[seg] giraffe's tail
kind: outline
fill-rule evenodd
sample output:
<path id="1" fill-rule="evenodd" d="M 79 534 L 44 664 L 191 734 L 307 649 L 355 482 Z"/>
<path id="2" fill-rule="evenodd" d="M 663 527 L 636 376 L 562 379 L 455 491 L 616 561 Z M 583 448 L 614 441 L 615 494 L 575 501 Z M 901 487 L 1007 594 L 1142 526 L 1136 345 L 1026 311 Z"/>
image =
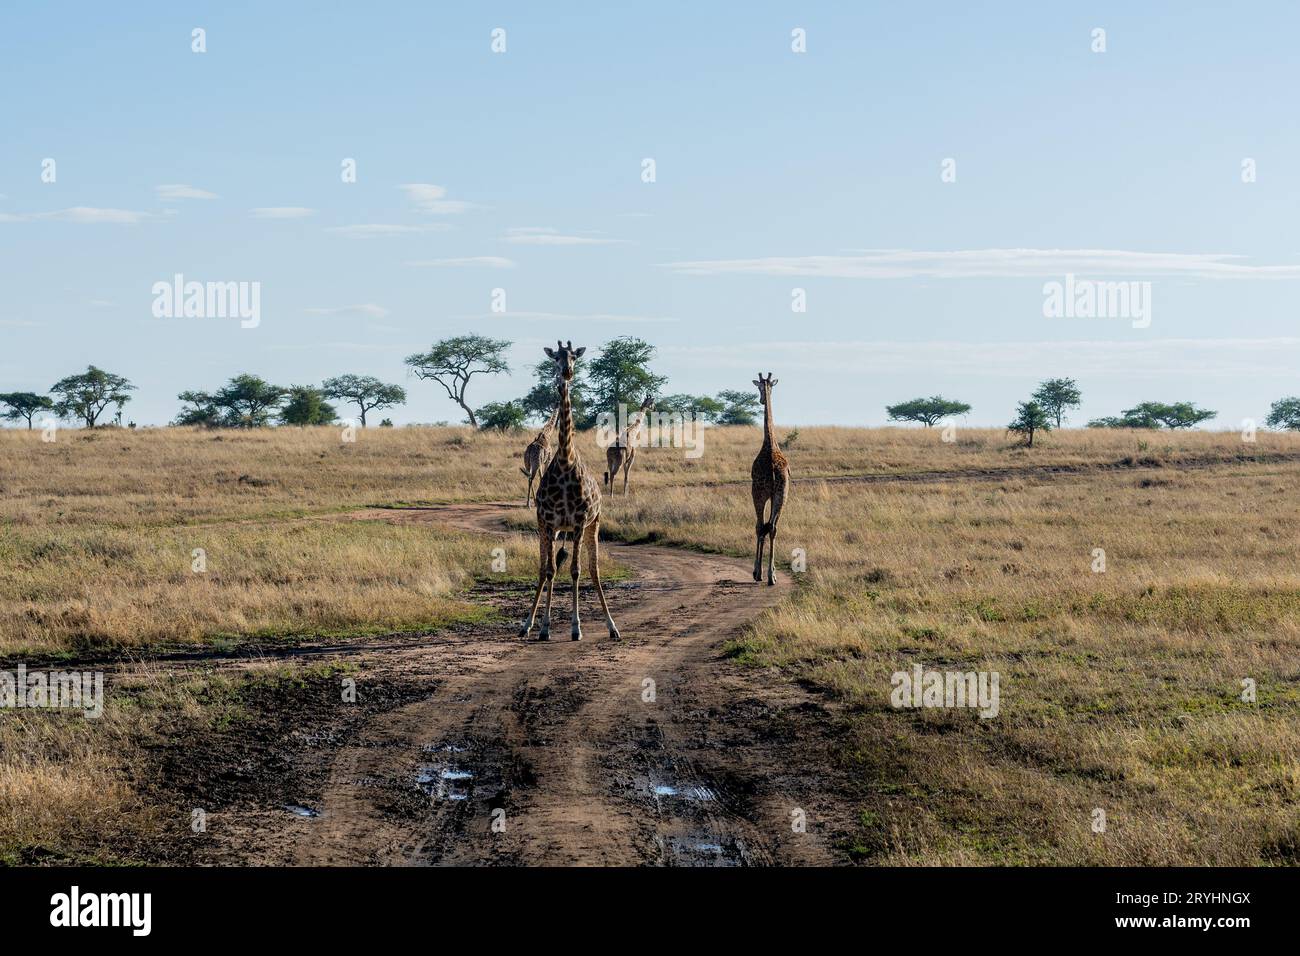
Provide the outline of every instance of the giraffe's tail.
<path id="1" fill-rule="evenodd" d="M 555 565 L 556 573 L 560 573 L 568 559 L 568 552 L 562 543 L 556 556 L 556 561 Z M 568 532 L 560 532 L 559 535 L 568 537 L 561 537 L 560 540 L 572 540 L 572 533 Z"/>

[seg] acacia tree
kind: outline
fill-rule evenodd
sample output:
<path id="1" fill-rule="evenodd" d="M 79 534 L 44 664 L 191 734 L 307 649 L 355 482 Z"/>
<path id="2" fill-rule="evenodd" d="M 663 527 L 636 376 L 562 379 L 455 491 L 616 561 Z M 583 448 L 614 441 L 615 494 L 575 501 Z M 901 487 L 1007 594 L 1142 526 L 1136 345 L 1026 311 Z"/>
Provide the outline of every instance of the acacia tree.
<path id="1" fill-rule="evenodd" d="M 523 428 L 528 414 L 520 401 L 507 401 L 505 402 L 491 402 L 475 411 L 480 421 L 482 430 L 517 431 Z"/>
<path id="2" fill-rule="evenodd" d="M 358 406 L 362 428 L 367 425 L 367 411 L 384 409 L 406 402 L 406 390 L 400 386 L 384 383 L 372 376 L 362 376 L 348 374 L 328 379 L 323 383 L 322 390 L 324 397 L 345 400 Z"/>
<path id="3" fill-rule="evenodd" d="M 1270 428 L 1275 429 L 1300 430 L 1300 397 L 1288 397 L 1275 401 L 1272 405 L 1265 424 Z M 0 396 L 0 401 L 4 401 L 4 396 Z"/>
<path id="4" fill-rule="evenodd" d="M 1170 404 L 1158 402 L 1143 402 L 1129 409 L 1123 410 L 1120 415 L 1096 419 L 1088 423 L 1088 427 L 1117 428 L 1179 429 L 1190 428 L 1197 424 L 1215 417 L 1218 412 L 1196 408 L 1195 404 L 1186 402 Z"/>
<path id="5" fill-rule="evenodd" d="M 548 421 L 559 402 L 555 364 L 550 358 L 544 358 L 532 367 L 535 383 L 527 394 L 517 401 L 528 417 L 538 421 Z M 579 360 L 575 366 L 573 379 L 570 383 L 570 403 L 575 422 L 581 422 L 586 420 L 589 401 L 588 390 L 583 363 Z"/>
<path id="6" fill-rule="evenodd" d="M 1186 402 L 1182 402 L 1169 405 L 1159 405 L 1154 415 L 1168 428 L 1173 429 L 1190 428 L 1205 421 L 1215 418 L 1218 415 L 1216 411 L 1197 408 L 1194 403 Z"/>
<path id="7" fill-rule="evenodd" d="M 652 372 L 647 365 L 657 352 L 654 346 L 636 337 L 622 336 L 605 343 L 600 354 L 589 366 L 587 376 L 591 406 L 581 420 L 574 416 L 580 427 L 593 426 L 600 411 L 616 413 L 620 402 L 631 408 L 639 407 L 644 399 L 657 393 L 667 379 Z"/>
<path id="8" fill-rule="evenodd" d="M 465 393 L 471 378 L 477 374 L 497 374 L 511 371 L 503 353 L 512 345 L 508 340 L 493 339 L 478 335 L 466 335 L 442 340 L 434 344 L 429 351 L 408 356 L 405 361 L 417 377 L 423 380 L 434 380 L 443 386 L 449 398 L 462 408 L 470 425 L 477 428 L 478 422 L 474 411 L 466 400 Z"/>
<path id="9" fill-rule="evenodd" d="M 1078 409 L 1081 405 L 1081 393 L 1073 379 L 1065 378 L 1058 378 L 1044 381 L 1032 395 L 1031 399 L 1039 404 L 1055 421 L 1055 427 L 1061 428 L 1064 412 L 1069 409 Z"/>
<path id="10" fill-rule="evenodd" d="M 968 413 L 971 409 L 971 405 L 958 401 L 948 400 L 936 395 L 929 398 L 917 398 L 891 406 L 887 406 L 886 410 L 890 420 L 899 421 L 914 421 L 923 423 L 926 427 L 930 427 L 947 417 Z"/>
<path id="11" fill-rule="evenodd" d="M 312 386 L 294 385 L 289 388 L 287 395 L 288 400 L 280 412 L 280 420 L 283 424 L 303 426 L 332 424 L 337 418 L 336 409 L 325 400 L 325 395 L 323 391 Z"/>
<path id="12" fill-rule="evenodd" d="M 49 397 L 28 392 L 15 392 L 13 393 L 0 393 L 0 405 L 7 405 L 8 409 L 3 416 L 6 420 L 15 421 L 25 419 L 30 431 L 33 426 L 33 419 L 36 414 L 42 411 L 49 411 L 55 409 L 55 403 Z"/>
<path id="13" fill-rule="evenodd" d="M 89 365 L 85 373 L 65 377 L 51 387 L 50 392 L 60 397 L 53 406 L 60 417 L 80 419 L 87 428 L 94 428 L 100 416 L 109 405 L 116 405 L 119 415 L 123 406 L 132 397 L 127 393 L 136 389 L 125 377 Z"/>
<path id="14" fill-rule="evenodd" d="M 1045 432 L 1050 431 L 1052 427 L 1052 420 L 1047 411 L 1038 402 L 1031 400 L 1019 404 L 1016 416 L 1007 427 L 1008 431 L 1020 434 L 1025 441 L 1026 447 L 1033 447 L 1035 434 L 1040 431 Z"/>
<path id="15" fill-rule="evenodd" d="M 716 420 L 720 425 L 753 425 L 757 423 L 759 400 L 756 392 L 748 390 L 722 390 L 716 400 L 724 406 Z"/>
<path id="16" fill-rule="evenodd" d="M 181 401 L 192 404 L 192 408 L 182 410 L 176 421 L 177 425 L 197 425 L 250 428 L 268 426 L 271 417 L 289 392 L 286 388 L 273 385 L 254 375 L 244 373 L 234 377 L 216 393 L 185 391 L 178 396 Z"/>

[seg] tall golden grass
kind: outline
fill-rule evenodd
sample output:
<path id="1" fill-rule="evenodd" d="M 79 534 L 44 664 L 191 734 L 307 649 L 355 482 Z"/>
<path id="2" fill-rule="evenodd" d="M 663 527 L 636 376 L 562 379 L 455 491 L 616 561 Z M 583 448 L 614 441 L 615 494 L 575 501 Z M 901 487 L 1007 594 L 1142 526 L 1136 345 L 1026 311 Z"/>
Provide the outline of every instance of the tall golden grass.
<path id="1" fill-rule="evenodd" d="M 997 431 L 962 430 L 948 443 L 939 430 L 803 428 L 787 451 L 795 480 L 777 537 L 780 568 L 799 547 L 808 561 L 790 598 L 765 615 L 729 649 L 740 665 L 771 668 L 841 700 L 854 728 L 838 757 L 861 784 L 860 831 L 848 851 L 873 863 L 1247 864 L 1295 862 L 1300 831 L 1300 500 L 1300 436 L 1263 433 L 1250 445 L 1234 433 L 1060 431 L 1028 451 Z M 0 655 L 236 637 L 358 633 L 428 627 L 477 612 L 464 587 L 487 570 L 490 549 L 480 539 L 437 527 L 331 520 L 367 505 L 524 498 L 518 458 L 532 434 L 478 434 L 455 428 L 368 429 L 346 444 L 334 428 L 234 432 L 166 430 L 64 432 L 49 446 L 35 433 L 0 431 Z M 87 733 L 73 717 L 0 714 L 0 847 L 59 840 L 140 811 L 116 765 L 140 729 L 103 723 Z M 690 460 L 679 449 L 649 448 L 638 453 L 630 496 L 606 498 L 602 522 L 612 535 L 661 539 L 743 556 L 754 553 L 747 470 L 761 438 L 756 428 L 709 429 L 702 458 Z M 890 676 L 916 662 L 935 668 L 1000 672 L 1002 701 L 997 719 L 946 710 L 896 710 L 889 705 Z M 522 538 L 511 543 L 513 567 L 531 568 L 533 548 Z M 604 458 L 588 433 L 579 444 L 592 468 Z M 853 475 L 896 476 L 871 483 L 819 479 Z M 208 572 L 191 571 L 195 548 L 206 551 Z M 1255 704 L 1240 699 L 1245 678 L 1258 685 Z M 1095 548 L 1106 552 L 1106 572 L 1092 572 Z M 109 798 L 87 805 L 82 784 Z M 1097 809 L 1106 812 L 1105 832 L 1092 830 Z"/>

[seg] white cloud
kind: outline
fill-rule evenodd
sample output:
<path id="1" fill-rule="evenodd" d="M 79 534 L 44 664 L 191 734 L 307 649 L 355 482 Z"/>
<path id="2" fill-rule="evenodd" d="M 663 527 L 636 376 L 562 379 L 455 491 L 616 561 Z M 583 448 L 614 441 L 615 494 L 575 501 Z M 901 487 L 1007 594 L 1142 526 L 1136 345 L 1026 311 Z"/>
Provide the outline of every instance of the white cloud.
<path id="1" fill-rule="evenodd" d="M 927 341 L 773 341 L 701 346 L 662 345 L 659 350 L 685 364 L 706 368 L 755 368 L 773 364 L 773 356 L 778 354 L 780 367 L 818 372 L 862 372 L 885 375 L 904 374 L 935 383 L 952 376 L 1007 377 L 1037 380 L 1044 368 L 1059 367 L 1064 361 L 1074 377 L 1129 380 L 1172 376 L 1184 381 L 1198 377 L 1239 378 L 1244 375 L 1291 375 L 1300 360 L 1300 336 L 1253 339 L 1156 339 L 1135 336 L 1133 340 L 1090 340 L 995 342 Z"/>
<path id="2" fill-rule="evenodd" d="M 110 223 L 117 224 L 134 224 L 156 218 L 152 213 L 138 211 L 108 208 L 86 207 L 71 207 L 66 209 L 40 213 L 18 214 L 0 214 L 0 222 L 51 221 L 90 224 Z"/>
<path id="3" fill-rule="evenodd" d="M 165 184 L 154 187 L 158 199 L 164 201 L 193 199 L 198 200 L 211 200 L 219 198 L 216 194 L 187 184 Z"/>
<path id="4" fill-rule="evenodd" d="M 446 199 L 446 188 L 431 184 L 411 183 L 398 186 L 406 193 L 408 199 L 422 212 L 430 214 L 458 214 L 474 207 L 474 204 L 463 201 Z"/>
<path id="5" fill-rule="evenodd" d="M 411 266 L 420 266 L 443 267 L 481 266 L 490 268 L 509 269 L 516 267 L 516 263 L 511 259 L 497 256 L 476 256 L 472 257 L 463 257 L 408 261 L 404 264 Z"/>
<path id="6" fill-rule="evenodd" d="M 469 316 L 461 316 L 457 318 L 498 320 L 507 319 L 530 321 L 563 322 L 640 323 L 674 323 L 680 321 L 673 317 L 623 315 L 602 313 L 594 314 L 574 314 L 532 311 L 516 311 L 512 310 L 504 313 L 485 313 Z"/>
<path id="7" fill-rule="evenodd" d="M 559 233 L 557 229 L 546 227 L 515 227 L 507 230 L 507 235 L 503 241 L 515 244 L 570 246 L 589 245 L 604 245 L 625 243 L 629 240 L 607 238 L 596 234 L 576 235 Z"/>
<path id="8" fill-rule="evenodd" d="M 263 219 L 295 219 L 304 218 L 314 214 L 315 210 L 305 207 L 257 207 L 250 211 L 252 218 Z"/>
<path id="9" fill-rule="evenodd" d="M 447 231 L 452 228 L 444 222 L 420 225 L 376 224 L 360 224 L 327 228 L 329 232 L 351 238 L 364 239 Z"/>
<path id="10" fill-rule="evenodd" d="M 0 327 L 26 328 L 33 327 L 39 327 L 38 323 L 28 320 L 4 319 L 0 319 Z"/>
<path id="11" fill-rule="evenodd" d="M 676 272 L 691 275 L 748 274 L 772 276 L 802 276 L 868 279 L 917 278 L 939 279 L 1062 276 L 1067 273 L 1094 276 L 1180 276 L 1194 278 L 1300 278 L 1300 265 L 1252 265 L 1239 261 L 1246 257 L 1224 254 L 1194 253 L 1154 253 L 1117 250 L 993 249 L 930 252 L 899 249 L 850 250 L 851 254 L 671 262 L 660 265 Z"/>
<path id="12" fill-rule="evenodd" d="M 379 305 L 371 303 L 329 308 L 309 308 L 304 311 L 308 314 L 332 317 L 348 317 L 383 318 L 389 314 L 389 310 Z"/>

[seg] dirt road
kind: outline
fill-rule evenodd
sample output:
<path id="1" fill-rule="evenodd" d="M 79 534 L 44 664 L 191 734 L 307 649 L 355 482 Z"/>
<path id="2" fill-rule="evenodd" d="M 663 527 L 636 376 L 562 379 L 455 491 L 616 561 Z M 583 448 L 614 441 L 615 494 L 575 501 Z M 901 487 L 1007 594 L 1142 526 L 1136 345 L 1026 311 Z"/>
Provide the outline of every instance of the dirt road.
<path id="1" fill-rule="evenodd" d="M 853 807 L 827 753 L 838 722 L 824 702 L 776 676 L 722 658 L 722 644 L 789 588 L 755 585 L 747 562 L 653 546 L 603 545 L 633 576 L 606 589 L 624 640 L 608 640 L 598 609 L 583 590 L 585 639 L 568 641 L 568 575 L 555 590 L 559 614 L 552 642 L 524 641 L 511 628 L 485 627 L 448 641 L 418 642 L 361 651 L 358 690 L 364 697 L 368 683 L 398 676 L 429 693 L 368 717 L 333 746 L 308 750 L 289 761 L 327 760 L 308 805 L 240 806 L 215 815 L 209 830 L 221 846 L 214 862 L 337 864 L 714 865 L 819 864 L 839 862 Z M 358 512 L 353 519 L 448 524 L 486 534 L 509 534 L 502 520 L 520 505 L 485 504 Z M 522 618 L 526 597 L 516 587 L 510 603 Z"/>

